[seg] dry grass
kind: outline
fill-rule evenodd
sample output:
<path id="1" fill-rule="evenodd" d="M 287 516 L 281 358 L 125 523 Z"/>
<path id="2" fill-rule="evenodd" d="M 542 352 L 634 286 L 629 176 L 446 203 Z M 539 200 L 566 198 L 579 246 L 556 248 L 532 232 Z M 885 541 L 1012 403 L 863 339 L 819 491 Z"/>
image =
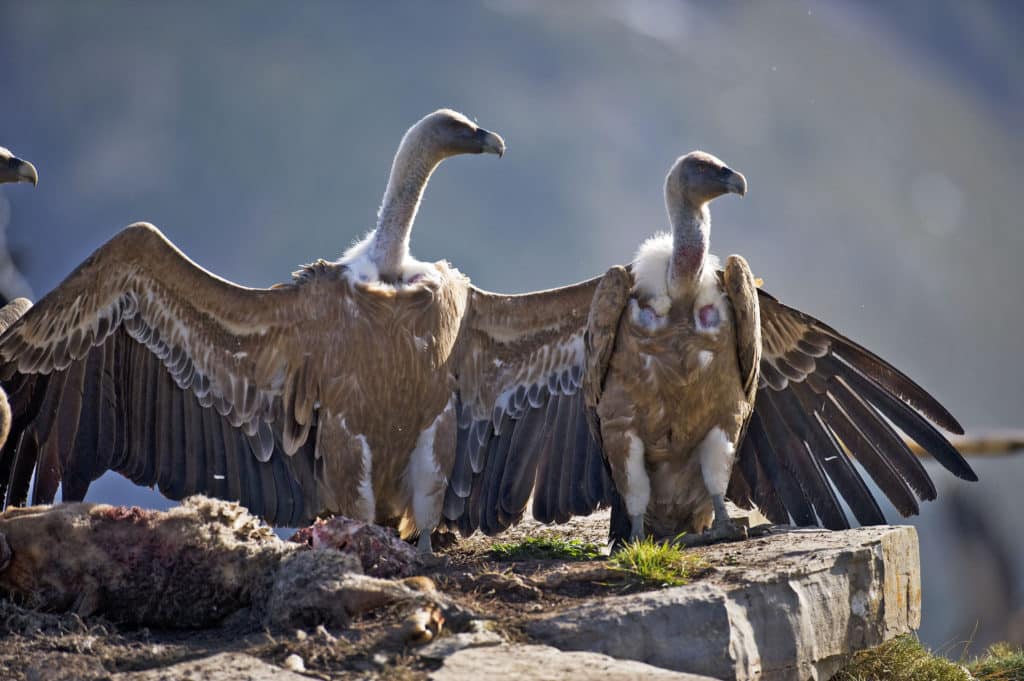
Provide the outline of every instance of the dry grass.
<path id="1" fill-rule="evenodd" d="M 856 653 L 850 663 L 834 677 L 835 681 L 875 681 L 881 679 L 888 681 L 1001 681 L 1024 681 L 1024 651 L 1005 644 L 994 645 L 984 655 L 969 662 L 954 662 L 934 654 L 922 646 L 916 638 L 910 635 L 903 635 L 874 648 Z"/>

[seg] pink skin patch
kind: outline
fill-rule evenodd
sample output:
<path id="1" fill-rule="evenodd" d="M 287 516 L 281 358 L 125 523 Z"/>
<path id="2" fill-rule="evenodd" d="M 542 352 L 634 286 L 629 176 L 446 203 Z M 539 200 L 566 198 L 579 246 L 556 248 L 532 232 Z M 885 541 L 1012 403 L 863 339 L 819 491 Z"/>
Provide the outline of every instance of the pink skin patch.
<path id="1" fill-rule="evenodd" d="M 698 318 L 700 326 L 705 329 L 717 327 L 720 323 L 720 315 L 716 306 L 712 304 L 708 304 L 701 307 L 698 312 Z"/>
<path id="2" fill-rule="evenodd" d="M 413 284 L 418 282 L 424 279 L 424 275 L 422 274 L 416 274 L 407 281 L 407 284 Z"/>

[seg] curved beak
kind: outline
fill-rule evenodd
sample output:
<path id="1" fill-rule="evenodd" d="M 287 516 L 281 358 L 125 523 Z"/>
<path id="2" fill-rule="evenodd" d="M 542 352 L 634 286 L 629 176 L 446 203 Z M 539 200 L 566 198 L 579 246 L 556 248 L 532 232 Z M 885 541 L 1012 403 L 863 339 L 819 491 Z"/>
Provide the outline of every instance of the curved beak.
<path id="1" fill-rule="evenodd" d="M 506 148 L 504 141 L 501 136 L 482 128 L 478 128 L 476 133 L 477 138 L 481 145 L 481 153 L 491 153 L 502 157 Z"/>
<path id="2" fill-rule="evenodd" d="M 723 177 L 723 181 L 728 193 L 734 193 L 744 197 L 747 190 L 747 182 L 743 174 L 726 167 L 722 169 Z"/>
<path id="3" fill-rule="evenodd" d="M 29 162 L 19 158 L 11 156 L 7 161 L 5 165 L 0 165 L 0 182 L 8 182 L 12 183 L 23 182 L 31 182 L 34 186 L 38 184 L 38 174 L 34 165 Z"/>

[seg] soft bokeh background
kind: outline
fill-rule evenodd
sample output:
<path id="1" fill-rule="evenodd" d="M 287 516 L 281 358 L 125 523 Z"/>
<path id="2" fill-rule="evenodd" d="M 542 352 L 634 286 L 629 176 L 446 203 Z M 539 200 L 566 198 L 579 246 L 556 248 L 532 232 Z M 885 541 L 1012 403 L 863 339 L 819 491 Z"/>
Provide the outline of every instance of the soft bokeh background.
<path id="1" fill-rule="evenodd" d="M 67 2 L 0 0 L 0 142 L 38 165 L 42 184 L 0 189 L 0 225 L 36 297 L 49 290 L 94 248 L 132 220 L 151 220 L 205 267 L 243 284 L 266 285 L 285 279 L 296 264 L 337 254 L 372 225 L 394 149 L 405 128 L 441 105 L 459 109 L 505 137 L 510 148 L 504 159 L 465 157 L 448 162 L 434 178 L 418 221 L 412 247 L 420 259 L 448 258 L 484 288 L 514 292 L 574 282 L 628 259 L 641 238 L 666 226 L 661 194 L 663 175 L 675 157 L 695 147 L 711 151 L 748 175 L 750 193 L 715 203 L 713 250 L 744 253 L 771 292 L 843 330 L 900 366 L 934 392 L 969 428 L 1020 425 L 1024 378 L 1017 358 L 1024 333 L 1018 265 L 1024 246 L 1019 209 L 1024 110 L 1024 3 L 922 0 L 897 3 L 815 2 L 521 2 L 509 0 L 470 3 Z M 960 641 L 1024 640 L 1024 548 L 1018 525 L 1024 458 L 976 462 L 982 482 L 969 486 L 936 469 L 941 498 L 919 517 L 924 577 L 924 641 L 958 656 Z M 160 497 L 111 475 L 93 487 L 92 499 L 164 505 Z"/>

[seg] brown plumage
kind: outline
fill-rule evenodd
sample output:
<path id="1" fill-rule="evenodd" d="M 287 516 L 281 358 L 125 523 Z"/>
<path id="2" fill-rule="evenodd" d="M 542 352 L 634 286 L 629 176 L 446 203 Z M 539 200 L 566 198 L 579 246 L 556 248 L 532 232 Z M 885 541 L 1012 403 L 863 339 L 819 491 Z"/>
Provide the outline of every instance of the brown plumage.
<path id="1" fill-rule="evenodd" d="M 535 497 L 535 515 L 562 519 L 611 500 L 611 482 L 595 442 L 588 434 L 581 392 L 584 329 L 597 280 L 516 297 L 480 291 L 447 263 L 419 263 L 408 256 L 408 237 L 425 184 L 440 159 L 456 153 L 504 152 L 503 141 L 453 112 L 440 110 L 409 129 L 397 153 L 375 231 L 348 250 L 339 263 L 317 262 L 298 271 L 291 283 L 268 289 L 247 289 L 225 281 L 198 267 L 150 225 L 132 225 L 103 246 L 0 339 L 0 373 L 14 400 L 14 437 L 0 453 L 0 499 L 9 506 L 27 502 L 34 472 L 33 503 L 52 500 L 59 485 L 65 500 L 83 499 L 90 483 L 109 469 L 176 499 L 198 492 L 239 502 L 274 524 L 297 526 L 321 514 L 338 513 L 398 525 L 406 536 L 420 533 L 420 549 L 429 551 L 429 533 L 444 510 L 451 523 L 496 531 L 521 517 L 534 486 L 538 459 L 560 474 L 543 477 L 547 497 Z M 487 475 L 492 497 L 466 505 L 474 481 L 478 489 Z"/>
<path id="2" fill-rule="evenodd" d="M 458 443 L 443 512 L 449 524 L 468 534 L 479 528 L 492 535 L 519 521 L 532 494 L 534 515 L 545 522 L 562 521 L 610 501 L 611 484 L 598 447 L 587 428 L 582 395 L 585 326 L 590 304 L 600 278 L 570 286 L 522 295 L 499 295 L 473 289 L 457 347 L 456 367 L 459 390 Z"/>
<path id="3" fill-rule="evenodd" d="M 443 110 L 425 117 L 406 133 L 395 159 L 376 229 L 335 263 L 320 261 L 298 271 L 290 283 L 265 290 L 234 285 L 198 267 L 151 225 L 135 224 L 108 241 L 0 338 L 0 373 L 14 405 L 12 438 L 0 453 L 0 490 L 4 504 L 24 504 L 34 470 L 33 503 L 51 501 L 60 485 L 65 500 L 83 499 L 89 484 L 109 468 L 176 499 L 198 492 L 239 501 L 274 524 L 297 525 L 325 512 L 400 524 L 407 535 L 436 525 L 455 445 L 454 347 L 471 292 L 468 279 L 445 263 L 421 263 L 408 256 L 409 233 L 428 178 L 443 159 L 461 153 L 503 153 L 504 141 L 455 112 Z"/>
<path id="4" fill-rule="evenodd" d="M 508 480 L 517 481 L 515 503 L 533 493 L 535 517 L 547 523 L 612 503 L 612 538 L 622 539 L 648 532 L 664 536 L 713 528 L 704 539 L 733 535 L 724 504 L 725 496 L 742 506 L 757 504 L 772 521 L 841 528 L 850 526 L 839 496 L 861 524 L 885 523 L 885 518 L 847 452 L 853 455 L 903 516 L 918 512 L 918 500 L 935 499 L 935 487 L 892 424 L 961 479 L 977 479 L 968 464 L 934 425 L 961 434 L 961 426 L 935 399 L 891 365 L 830 327 L 760 291 L 743 257 L 731 256 L 722 271 L 708 255 L 709 201 L 724 193 L 746 193 L 746 179 L 709 154 L 694 152 L 676 161 L 666 180 L 666 201 L 674 233 L 646 241 L 630 268 L 613 267 L 604 277 L 578 286 L 594 293 L 587 322 L 568 314 L 556 331 L 565 343 L 585 336 L 585 351 L 559 370 L 568 380 L 548 382 L 558 390 L 557 406 L 537 400 L 491 421 L 502 424 L 501 435 L 481 439 L 478 449 L 484 453 L 464 481 L 449 488 L 445 509 L 446 519 L 465 533 L 478 529 L 495 533 L 517 520 L 523 509 L 507 499 Z M 503 457 L 502 436 L 518 442 L 523 430 L 541 453 Z M 610 490 L 603 463 L 609 466 L 615 485 Z M 592 427 L 573 439 L 587 420 Z M 457 461 L 452 482 L 461 474 Z"/>
<path id="5" fill-rule="evenodd" d="M 637 282 L 616 276 L 625 304 L 617 309 L 618 326 L 610 333 L 596 319 L 616 314 L 595 304 L 590 336 L 592 352 L 609 357 L 606 362 L 589 365 L 585 381 L 603 386 L 588 393 L 588 407 L 595 410 L 606 457 L 630 519 L 633 539 L 644 535 L 644 523 L 655 536 L 672 536 L 683 531 L 700 531 L 709 525 L 714 508 L 717 534 L 726 534 L 729 526 L 724 502 L 736 445 L 752 410 L 761 350 L 760 318 L 754 278 L 741 256 L 730 257 L 720 281 L 715 261 L 707 260 L 708 202 L 723 193 L 746 193 L 746 179 L 710 155 L 694 153 L 675 164 L 666 181 L 666 193 L 674 240 L 654 239 L 643 246 L 636 265 Z"/>

